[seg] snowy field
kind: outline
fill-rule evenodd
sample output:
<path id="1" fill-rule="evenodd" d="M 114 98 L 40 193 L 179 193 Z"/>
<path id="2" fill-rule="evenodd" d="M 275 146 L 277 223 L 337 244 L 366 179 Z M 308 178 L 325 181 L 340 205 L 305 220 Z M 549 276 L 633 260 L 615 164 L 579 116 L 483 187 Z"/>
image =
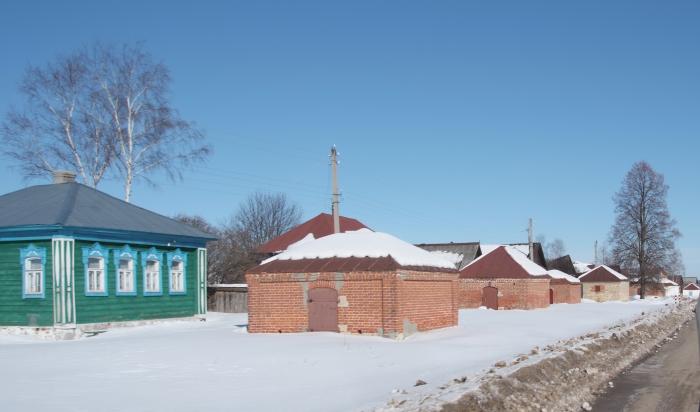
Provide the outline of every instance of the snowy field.
<path id="1" fill-rule="evenodd" d="M 542 347 L 561 339 L 582 335 L 663 307 L 669 301 L 633 301 L 600 304 L 554 305 L 546 309 L 523 311 L 461 310 L 459 327 L 414 335 L 403 341 L 366 336 L 353 336 L 328 333 L 282 334 L 246 334 L 246 315 L 210 313 L 208 322 L 172 322 L 112 331 L 93 337 L 72 341 L 43 341 L 30 337 L 0 335 L 0 392 L 3 411 L 36 410 L 49 407 L 52 411 L 159 411 L 229 411 L 330 411 L 367 410 L 384 405 L 396 388 L 410 390 L 418 378 L 429 383 L 422 390 L 441 385 L 456 377 L 478 374 L 500 360 L 508 360 L 537 346 Z"/>

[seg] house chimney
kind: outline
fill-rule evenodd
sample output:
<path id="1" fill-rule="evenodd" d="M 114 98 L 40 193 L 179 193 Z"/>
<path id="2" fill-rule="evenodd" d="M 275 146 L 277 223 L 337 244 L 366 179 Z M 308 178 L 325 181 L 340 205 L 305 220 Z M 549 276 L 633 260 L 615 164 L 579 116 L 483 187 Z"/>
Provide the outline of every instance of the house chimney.
<path id="1" fill-rule="evenodd" d="M 53 171 L 53 184 L 70 183 L 75 182 L 76 174 L 72 172 L 64 170 Z"/>

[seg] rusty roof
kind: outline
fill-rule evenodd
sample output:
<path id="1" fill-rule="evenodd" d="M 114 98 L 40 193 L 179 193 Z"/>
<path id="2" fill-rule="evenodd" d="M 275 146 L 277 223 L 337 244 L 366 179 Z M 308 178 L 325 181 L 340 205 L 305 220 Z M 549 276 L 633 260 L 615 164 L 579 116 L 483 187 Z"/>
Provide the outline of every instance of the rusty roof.
<path id="1" fill-rule="evenodd" d="M 684 289 L 685 290 L 700 290 L 700 287 L 694 283 L 692 283 L 690 284 L 685 286 Z"/>
<path id="2" fill-rule="evenodd" d="M 579 279 L 582 282 L 613 282 L 628 281 L 628 278 L 624 277 L 624 275 L 618 273 L 616 274 L 611 268 L 601 265 L 580 276 Z M 622 278 L 618 277 L 622 275 Z"/>
<path id="3" fill-rule="evenodd" d="M 273 254 L 286 250 L 290 245 L 302 239 L 309 234 L 313 235 L 315 239 L 332 234 L 333 234 L 333 219 L 332 215 L 325 213 L 320 214 L 309 220 L 296 226 L 290 230 L 258 247 L 258 253 Z M 356 219 L 340 216 L 340 231 L 343 232 L 369 228 L 361 222 Z"/>
<path id="4" fill-rule="evenodd" d="M 403 266 L 399 264 L 390 256 L 376 258 L 370 257 L 326 258 L 314 259 L 282 260 L 277 259 L 250 269 L 247 273 L 255 274 L 262 273 L 305 273 L 328 272 L 354 272 L 363 271 L 378 272 L 398 270 L 408 270 L 428 272 L 456 273 L 456 270 L 443 268 L 423 266 Z"/>
<path id="5" fill-rule="evenodd" d="M 481 279 L 502 278 L 515 279 L 519 278 L 528 279 L 536 277 L 529 272 L 510 255 L 504 246 L 499 246 L 491 252 L 478 258 L 460 271 L 460 278 L 474 278 Z M 540 278 L 547 278 L 547 276 L 540 276 Z M 546 271 L 543 267 L 542 271 Z"/>

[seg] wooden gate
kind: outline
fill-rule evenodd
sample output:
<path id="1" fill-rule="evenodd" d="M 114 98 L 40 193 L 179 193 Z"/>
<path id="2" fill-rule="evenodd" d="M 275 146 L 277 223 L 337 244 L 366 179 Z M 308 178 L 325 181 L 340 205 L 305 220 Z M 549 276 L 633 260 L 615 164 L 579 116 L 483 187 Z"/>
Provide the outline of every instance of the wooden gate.
<path id="1" fill-rule="evenodd" d="M 338 295 L 336 290 L 331 288 L 315 288 L 308 291 L 308 322 L 310 331 L 325 331 L 338 332 Z"/>
<path id="2" fill-rule="evenodd" d="M 549 302 L 550 304 L 554 304 L 554 290 L 550 288 L 549 291 Z"/>
<path id="3" fill-rule="evenodd" d="M 482 293 L 482 306 L 492 309 L 498 310 L 498 289 L 492 286 L 488 286 L 483 288 Z"/>

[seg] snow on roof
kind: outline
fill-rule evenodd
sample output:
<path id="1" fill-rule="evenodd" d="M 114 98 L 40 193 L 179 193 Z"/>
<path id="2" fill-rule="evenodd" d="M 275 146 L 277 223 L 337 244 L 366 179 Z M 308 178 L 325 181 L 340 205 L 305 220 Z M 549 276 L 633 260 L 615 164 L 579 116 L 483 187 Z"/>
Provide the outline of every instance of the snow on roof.
<path id="1" fill-rule="evenodd" d="M 457 267 L 460 265 L 464 258 L 463 254 L 453 252 L 437 250 L 429 251 L 429 253 L 442 258 L 448 260 L 453 263 L 454 266 Z"/>
<path id="2" fill-rule="evenodd" d="M 577 273 L 585 273 L 591 270 L 592 268 L 591 269 L 592 264 L 584 262 L 574 260 L 572 262 Z"/>
<path id="3" fill-rule="evenodd" d="M 552 269 L 547 271 L 547 274 L 551 277 L 555 279 L 564 279 L 570 282 L 571 283 L 580 283 L 579 279 L 566 273 L 556 269 Z"/>
<path id="4" fill-rule="evenodd" d="M 334 234 L 292 245 L 285 251 L 262 262 L 263 264 L 276 260 L 289 260 L 364 257 L 377 258 L 391 256 L 400 266 L 423 266 L 455 269 L 455 264 L 447 258 L 429 252 L 386 233 L 374 232 L 368 229 L 360 229 L 360 230 Z"/>
<path id="5" fill-rule="evenodd" d="M 616 271 L 605 265 L 601 265 L 589 270 L 578 278 L 582 279 L 586 276 L 597 269 L 602 268 L 617 278 L 621 280 L 628 280 L 628 278 Z"/>
<path id="6" fill-rule="evenodd" d="M 481 244 L 480 247 L 483 254 L 487 254 L 491 252 L 497 248 L 501 246 L 507 246 L 516 250 L 522 253 L 526 256 L 529 256 L 529 244 L 515 244 L 511 245 L 501 244 Z"/>
<path id="7" fill-rule="evenodd" d="M 313 233 L 309 233 L 301 239 L 295 242 L 291 243 L 288 247 L 289 248 L 300 245 L 307 242 L 314 240 L 315 240 Z"/>
<path id="8" fill-rule="evenodd" d="M 516 247 L 508 245 L 496 245 L 496 247 L 483 254 L 473 261 L 462 270 L 466 270 L 470 266 L 478 264 L 482 260 L 499 249 L 503 248 L 512 259 L 530 276 L 543 276 L 547 275 L 546 269 L 533 262 L 523 253 Z"/>
<path id="9" fill-rule="evenodd" d="M 547 275 L 547 270 L 532 261 L 518 248 L 514 246 L 504 246 L 505 249 L 514 260 L 527 271 L 530 275 L 534 276 L 538 276 Z"/>

